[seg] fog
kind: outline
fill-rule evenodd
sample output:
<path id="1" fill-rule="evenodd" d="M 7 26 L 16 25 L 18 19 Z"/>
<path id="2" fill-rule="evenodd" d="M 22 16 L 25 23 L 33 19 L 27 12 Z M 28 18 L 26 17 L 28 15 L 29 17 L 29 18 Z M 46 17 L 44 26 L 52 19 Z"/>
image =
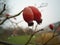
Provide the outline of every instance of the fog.
<path id="1" fill-rule="evenodd" d="M 36 6 L 40 11 L 42 15 L 42 20 L 43 18 L 42 24 L 39 25 L 38 28 L 39 29 L 43 28 L 51 23 L 54 23 L 60 21 L 60 8 L 59 3 L 60 5 L 60 0 L 6 0 L 6 2 L 5 2 L 7 6 L 5 7 L 10 10 L 6 13 L 9 13 L 11 15 L 17 14 L 19 12 L 25 8 L 23 7 L 32 6 Z M 15 23 L 22 21 L 20 20 L 24 20 L 23 19 L 22 13 L 20 16 L 16 17 L 17 19 L 18 20 L 10 19 L 14 22 L 17 22 Z M 24 28 L 28 27 L 26 22 L 22 22 L 18 24 L 20 26 Z M 9 27 L 11 25 L 7 25 L 10 23 L 6 23 L 10 21 L 8 21 L 6 21 L 4 25 L 6 25 L 2 27 Z M 36 21 L 34 24 L 35 27 L 36 23 Z"/>

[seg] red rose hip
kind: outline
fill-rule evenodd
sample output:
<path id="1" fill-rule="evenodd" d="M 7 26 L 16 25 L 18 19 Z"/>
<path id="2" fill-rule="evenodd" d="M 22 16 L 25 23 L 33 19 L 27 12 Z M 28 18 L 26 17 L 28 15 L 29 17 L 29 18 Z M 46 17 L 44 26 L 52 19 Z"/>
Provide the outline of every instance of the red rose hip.
<path id="1" fill-rule="evenodd" d="M 42 21 L 41 17 L 42 17 L 41 13 L 37 8 L 33 6 L 29 6 L 29 8 L 31 8 L 33 12 L 34 16 L 34 20 L 39 24 L 43 22 Z"/>
<path id="2" fill-rule="evenodd" d="M 49 27 L 52 31 L 54 27 L 54 25 L 52 24 L 50 24 Z"/>
<path id="3" fill-rule="evenodd" d="M 32 11 L 31 8 L 27 7 L 25 7 L 23 11 L 23 17 L 26 22 L 27 22 L 29 26 L 32 26 L 33 24 L 34 16 Z"/>

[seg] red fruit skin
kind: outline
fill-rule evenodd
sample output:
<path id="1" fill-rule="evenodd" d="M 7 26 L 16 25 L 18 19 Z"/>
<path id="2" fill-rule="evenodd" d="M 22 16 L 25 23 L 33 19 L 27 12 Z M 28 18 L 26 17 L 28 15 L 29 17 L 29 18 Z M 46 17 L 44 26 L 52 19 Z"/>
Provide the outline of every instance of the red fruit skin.
<path id="1" fill-rule="evenodd" d="M 34 19 L 39 25 L 42 21 L 41 17 L 42 17 L 41 13 L 37 8 L 33 6 L 29 6 L 29 8 L 31 8 L 33 12 L 34 16 Z"/>
<path id="2" fill-rule="evenodd" d="M 52 24 L 50 24 L 49 27 L 52 31 L 54 27 L 54 25 Z"/>
<path id="3" fill-rule="evenodd" d="M 24 20 L 28 23 L 29 26 L 33 24 L 34 16 L 32 11 L 31 8 L 27 7 L 25 7 L 23 11 L 23 16 Z M 30 23 L 31 23 L 31 24 L 30 25 Z"/>

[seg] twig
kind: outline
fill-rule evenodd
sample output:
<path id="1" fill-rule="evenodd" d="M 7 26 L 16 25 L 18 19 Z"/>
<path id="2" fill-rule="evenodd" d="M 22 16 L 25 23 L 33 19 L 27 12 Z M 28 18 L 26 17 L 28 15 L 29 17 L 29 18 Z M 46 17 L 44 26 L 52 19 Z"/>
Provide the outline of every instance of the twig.
<path id="1" fill-rule="evenodd" d="M 25 45 L 28 45 L 32 38 L 37 32 L 42 31 L 44 30 L 41 30 L 43 29 L 39 30 L 35 32 L 32 34 L 31 35 L 29 39 L 26 43 Z"/>
<path id="2" fill-rule="evenodd" d="M 9 42 L 0 41 L 0 44 L 9 45 L 13 45 L 9 43 L 7 43 Z"/>
<path id="3" fill-rule="evenodd" d="M 23 10 L 21 11 L 17 14 L 13 16 L 9 17 L 9 19 L 20 15 L 21 14 Z"/>
<path id="4" fill-rule="evenodd" d="M 7 19 L 6 17 L 0 24 L 1 26 Z"/>
<path id="5" fill-rule="evenodd" d="M 53 31 L 53 35 L 52 36 L 48 41 L 43 44 L 43 45 L 47 45 L 48 42 L 54 38 L 55 37 L 60 35 L 54 35 L 56 31 L 56 27 Z"/>
<path id="6" fill-rule="evenodd" d="M 49 45 L 53 45 L 60 44 L 60 41 L 59 43 L 51 44 L 47 44 Z"/>
<path id="7" fill-rule="evenodd" d="M 47 45 L 47 43 L 53 39 L 55 37 L 59 36 L 60 35 L 57 35 L 53 36 L 45 43 L 42 45 Z"/>
<path id="8" fill-rule="evenodd" d="M 27 41 L 25 45 L 28 45 L 32 38 L 34 34 L 34 32 L 30 37 L 28 41 Z"/>
<path id="9" fill-rule="evenodd" d="M 9 18 L 9 20 L 12 24 L 14 26 L 14 30 L 12 34 L 13 36 L 14 32 L 16 35 L 15 31 L 16 32 L 18 28 L 21 28 L 17 25 L 22 22 L 24 21 L 22 19 L 20 22 L 16 23 L 11 20 Z M 17 28 L 15 27 L 16 24 Z M 15 25 L 13 24 L 15 23 Z"/>
<path id="10" fill-rule="evenodd" d="M 24 45 L 22 44 L 14 44 L 4 41 L 0 41 L 0 44 L 5 45 Z"/>
<path id="11" fill-rule="evenodd" d="M 0 15 L 6 10 L 6 8 L 5 10 L 6 5 L 5 3 L 3 9 L 0 13 Z"/>
<path id="12" fill-rule="evenodd" d="M 36 24 L 35 31 L 35 32 L 33 32 L 28 40 L 25 45 L 29 45 L 28 44 L 31 40 L 34 35 L 36 31 L 37 26 Z"/>
<path id="13" fill-rule="evenodd" d="M 35 28 L 35 32 L 36 31 L 38 24 L 37 24 Z"/>
<path id="14" fill-rule="evenodd" d="M 9 17 L 6 17 L 0 24 L 1 25 L 8 19 L 18 16 L 22 13 L 23 10 L 21 11 L 17 14 L 13 16 Z"/>

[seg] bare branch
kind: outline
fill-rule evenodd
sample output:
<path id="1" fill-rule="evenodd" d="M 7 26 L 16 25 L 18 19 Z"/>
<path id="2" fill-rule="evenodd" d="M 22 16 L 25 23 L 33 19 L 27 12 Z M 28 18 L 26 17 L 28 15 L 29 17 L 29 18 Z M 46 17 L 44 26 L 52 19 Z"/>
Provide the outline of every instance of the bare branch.
<path id="1" fill-rule="evenodd" d="M 0 41 L 0 44 L 8 45 L 12 45 L 12 44 L 2 41 Z"/>
<path id="2" fill-rule="evenodd" d="M 7 19 L 6 17 L 0 24 L 1 26 Z"/>
<path id="3" fill-rule="evenodd" d="M 6 8 L 6 4 L 5 3 L 3 9 L 0 13 L 0 15 L 6 10 L 5 6 Z"/>
<path id="4" fill-rule="evenodd" d="M 53 44 L 47 44 L 50 45 L 55 45 L 60 44 L 60 42 Z"/>
<path id="5" fill-rule="evenodd" d="M 22 13 L 23 10 L 21 11 L 17 14 L 13 16 L 9 17 L 6 17 L 0 24 L 1 25 L 8 19 L 18 16 Z"/>
<path id="6" fill-rule="evenodd" d="M 48 45 L 46 44 L 53 39 L 55 37 L 59 36 L 59 34 L 57 35 L 52 36 L 46 43 L 42 44 L 44 45 Z"/>
<path id="7" fill-rule="evenodd" d="M 34 35 L 40 31 L 44 31 L 43 30 L 44 29 L 39 30 L 35 32 L 31 35 L 29 39 L 26 43 L 25 45 L 28 45 Z M 42 45 L 47 45 L 47 43 L 55 37 L 60 36 L 58 35 L 53 35 L 47 42 Z M 54 31 L 54 33 L 55 33 L 55 32 Z"/>
<path id="8" fill-rule="evenodd" d="M 13 44 L 6 41 L 0 41 L 0 44 L 5 45 L 24 45 L 22 44 Z"/>
<path id="9" fill-rule="evenodd" d="M 9 17 L 9 19 L 20 15 L 21 14 L 23 10 L 21 11 L 17 14 L 13 16 Z"/>
<path id="10" fill-rule="evenodd" d="M 28 45 L 34 35 L 40 31 L 44 31 L 43 30 L 42 28 L 41 30 L 39 30 L 35 32 L 32 34 L 31 35 L 29 39 L 26 43 L 25 45 Z"/>

